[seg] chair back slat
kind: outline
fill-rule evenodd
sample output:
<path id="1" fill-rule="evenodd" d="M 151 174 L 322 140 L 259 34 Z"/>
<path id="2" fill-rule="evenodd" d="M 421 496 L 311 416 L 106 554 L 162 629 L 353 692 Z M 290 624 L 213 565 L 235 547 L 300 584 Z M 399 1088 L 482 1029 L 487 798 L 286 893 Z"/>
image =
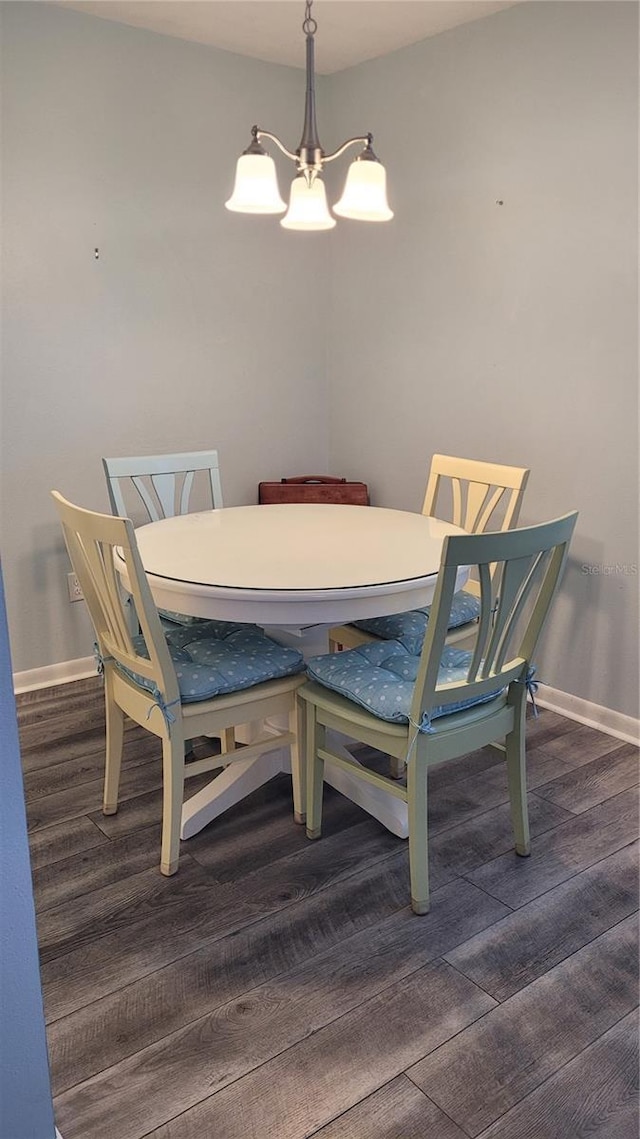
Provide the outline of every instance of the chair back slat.
<path id="1" fill-rule="evenodd" d="M 416 724 L 435 707 L 477 698 L 506 687 L 515 680 L 525 680 L 537 642 L 559 583 L 578 513 L 573 513 L 549 523 L 512 531 L 473 535 L 452 535 L 445 540 L 441 564 L 414 691 L 411 718 Z M 481 609 L 475 641 L 464 682 L 438 684 L 438 671 L 444 648 L 448 622 L 458 569 L 464 566 L 477 567 Z"/>
<path id="2" fill-rule="evenodd" d="M 524 657 L 530 661 L 533 656 L 559 581 L 562 575 L 568 552 L 569 539 L 564 546 L 560 544 L 551 551 L 548 568 L 541 588 L 535 601 L 534 607 L 523 636 L 521 651 Z"/>
<path id="3" fill-rule="evenodd" d="M 484 658 L 483 674 L 499 671 L 503 666 L 507 651 L 535 584 L 539 577 L 547 552 L 541 552 L 537 557 L 517 559 L 503 563 L 500 586 L 500 593 L 495 611 L 491 638 Z"/>
<path id="4" fill-rule="evenodd" d="M 491 630 L 494 605 L 494 599 L 493 580 L 490 566 L 481 563 L 478 568 L 480 607 L 480 615 L 476 629 L 474 645 L 474 653 L 469 670 L 469 680 L 476 680 L 484 655 L 485 649 Z"/>
<path id="5" fill-rule="evenodd" d="M 52 494 L 59 515 L 69 556 L 84 595 L 102 658 L 106 663 L 110 659 L 153 682 L 168 703 L 178 697 L 177 679 L 156 609 L 138 552 L 133 525 L 129 519 L 100 514 L 80 508 L 67 501 L 55 490 Z M 139 653 L 135 646 L 115 564 L 117 556 L 126 568 L 128 589 L 133 597 L 149 659 Z"/>
<path id="6" fill-rule="evenodd" d="M 136 503 L 142 502 L 148 521 L 156 521 L 195 509 L 222 508 L 223 503 L 217 451 L 212 451 L 119 458 L 102 458 L 112 510 L 121 517 L 128 517 L 132 512 L 128 504 L 127 487 L 137 492 Z"/>
<path id="7" fill-rule="evenodd" d="M 194 482 L 195 472 L 193 471 L 188 471 L 185 475 L 179 502 L 178 513 L 183 514 L 188 513 L 191 493 Z"/>
<path id="8" fill-rule="evenodd" d="M 457 524 L 470 533 L 475 533 L 479 528 L 479 519 L 483 516 L 488 519 L 495 503 L 499 500 L 503 492 L 500 488 L 492 494 L 492 486 L 476 482 L 468 482 L 466 489 L 466 505 L 463 519 Z"/>
<path id="9" fill-rule="evenodd" d="M 113 571 L 111 547 L 95 539 L 86 538 L 78 531 L 76 555 L 84 559 L 86 575 L 90 575 L 93 587 L 93 594 L 100 609 L 104 641 L 109 643 L 111 653 L 130 657 L 134 656 L 127 622 L 123 620 L 122 606 L 116 602 L 114 584 L 108 570 Z M 82 587 L 82 580 L 78 574 L 79 579 Z"/>
<path id="10" fill-rule="evenodd" d="M 160 510 L 152 496 L 144 479 L 138 476 L 131 476 L 131 483 L 139 496 L 148 514 L 150 521 L 157 521 L 173 513 L 172 509 L 166 510 L 161 496 L 158 492 L 153 479 L 148 480 L 158 496 Z M 121 516 L 126 516 L 128 512 L 125 505 L 122 493 L 119 487 L 121 498 L 120 509 L 116 512 Z M 175 482 L 175 476 L 169 476 L 171 483 L 171 502 L 173 497 L 173 486 Z"/>
<path id="11" fill-rule="evenodd" d="M 504 498 L 508 498 L 506 489 L 501 487 L 497 487 L 492 490 L 491 487 L 487 487 L 487 491 L 479 507 L 476 508 L 473 518 L 469 517 L 470 525 L 463 527 L 473 533 L 483 532 L 488 529 L 490 520 L 499 505 Z"/>
<path id="12" fill-rule="evenodd" d="M 452 524 L 462 527 L 463 511 L 463 503 L 462 484 L 459 478 L 451 478 L 452 509 Z M 439 476 L 436 477 L 436 486 L 439 491 L 440 485 Z"/>
<path id="13" fill-rule="evenodd" d="M 431 644 L 443 646 L 447 634 L 451 604 L 456 584 L 457 569 L 441 565 L 427 628 L 427 638 Z M 411 719 L 417 724 L 420 720 L 424 702 L 422 697 L 423 691 L 433 692 L 437 686 L 441 655 L 434 651 L 426 654 L 423 649 L 414 690 L 411 713 Z"/>

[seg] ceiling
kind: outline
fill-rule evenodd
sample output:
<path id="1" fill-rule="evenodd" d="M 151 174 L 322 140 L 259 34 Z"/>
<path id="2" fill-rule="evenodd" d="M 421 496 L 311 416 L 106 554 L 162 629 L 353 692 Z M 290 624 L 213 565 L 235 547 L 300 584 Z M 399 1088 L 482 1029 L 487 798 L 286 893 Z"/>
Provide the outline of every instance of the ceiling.
<path id="1" fill-rule="evenodd" d="M 269 62 L 304 68 L 304 43 L 301 27 L 304 16 L 304 0 L 59 0 L 62 5 L 102 18 L 209 45 Z M 315 0 L 313 15 L 318 24 L 316 43 L 316 71 L 328 74 L 386 54 L 471 20 L 475 20 L 512 6 L 521 0 Z"/>

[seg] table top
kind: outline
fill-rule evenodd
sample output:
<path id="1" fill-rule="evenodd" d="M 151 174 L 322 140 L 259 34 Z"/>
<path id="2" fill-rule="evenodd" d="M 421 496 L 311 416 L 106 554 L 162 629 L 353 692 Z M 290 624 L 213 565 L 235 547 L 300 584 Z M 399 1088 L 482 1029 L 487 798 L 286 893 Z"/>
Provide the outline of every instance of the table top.
<path id="1" fill-rule="evenodd" d="M 181 515 L 145 525 L 136 530 L 140 554 L 157 605 L 198 616 L 272 624 L 330 623 L 395 612 L 431 603 L 445 535 L 463 532 L 448 523 L 419 514 L 382 508 L 323 504 L 282 504 L 238 507 Z"/>

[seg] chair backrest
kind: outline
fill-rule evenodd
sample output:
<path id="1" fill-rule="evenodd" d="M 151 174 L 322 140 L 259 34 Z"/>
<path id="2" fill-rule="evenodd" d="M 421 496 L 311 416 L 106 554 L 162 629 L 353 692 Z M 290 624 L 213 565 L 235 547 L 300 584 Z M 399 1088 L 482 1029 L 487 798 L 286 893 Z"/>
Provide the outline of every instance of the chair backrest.
<path id="1" fill-rule="evenodd" d="M 149 521 L 157 521 L 162 518 L 187 513 L 195 509 L 221 508 L 223 504 L 217 450 L 199 452 L 119 458 L 102 458 L 113 513 L 122 517 L 129 517 L 133 514 L 131 497 L 126 494 L 127 488 L 137 491 L 137 505 L 143 504 Z M 195 494 L 200 493 L 200 503 L 195 504 Z M 202 480 L 196 480 L 196 474 L 203 472 Z M 200 481 L 205 483 L 204 489 L 199 485 Z"/>
<path id="2" fill-rule="evenodd" d="M 64 499 L 56 490 L 52 494 L 62 526 L 65 542 L 74 571 L 78 578 L 90 615 L 103 661 L 113 660 L 155 684 L 167 704 L 176 700 L 179 694 L 177 679 L 138 551 L 133 525 L 129 519 L 102 514 L 78 507 Z M 135 646 L 113 556 L 121 558 L 127 568 L 127 589 L 133 597 L 136 611 L 150 659 L 139 654 Z"/>
<path id="3" fill-rule="evenodd" d="M 452 500 L 449 521 L 472 534 L 481 533 L 490 528 L 494 530 L 510 530 L 517 524 L 524 493 L 530 473 L 529 469 L 436 454 L 432 460 L 422 513 L 429 516 L 442 517 L 437 511 L 439 497 L 441 503 L 445 480 L 449 483 Z"/>
<path id="4" fill-rule="evenodd" d="M 515 680 L 524 682 L 565 563 L 577 516 L 574 512 L 552 522 L 502 533 L 450 536 L 445 539 L 436 589 L 432 604 L 414 692 L 411 718 L 416 724 L 435 707 L 479 698 L 507 686 Z M 477 567 L 481 612 L 465 681 L 438 685 L 438 673 L 445 644 L 457 573 L 461 566 Z M 494 565 L 498 567 L 498 574 L 491 573 Z"/>

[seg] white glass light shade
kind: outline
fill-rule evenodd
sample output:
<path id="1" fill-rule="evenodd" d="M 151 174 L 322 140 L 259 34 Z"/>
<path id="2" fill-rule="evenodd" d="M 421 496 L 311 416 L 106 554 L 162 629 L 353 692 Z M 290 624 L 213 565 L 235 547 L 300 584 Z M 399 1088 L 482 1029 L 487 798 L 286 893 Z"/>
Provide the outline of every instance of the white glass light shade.
<path id="1" fill-rule="evenodd" d="M 383 221 L 391 219 L 394 215 L 389 207 L 386 194 L 386 172 L 384 167 L 379 161 L 355 159 L 350 165 L 342 197 L 333 208 L 335 213 L 346 218 L 369 221 Z"/>
<path id="2" fill-rule="evenodd" d="M 260 214 L 270 214 L 281 213 L 286 210 L 286 205 L 280 195 L 274 161 L 268 154 L 242 154 L 238 160 L 233 194 L 225 204 L 230 211 Z"/>
<path id="3" fill-rule="evenodd" d="M 332 229 L 336 224 L 335 219 L 330 215 L 327 205 L 325 185 L 317 176 L 310 187 L 303 175 L 299 175 L 292 181 L 289 207 L 287 213 L 280 223 L 284 228 L 306 231 Z"/>

